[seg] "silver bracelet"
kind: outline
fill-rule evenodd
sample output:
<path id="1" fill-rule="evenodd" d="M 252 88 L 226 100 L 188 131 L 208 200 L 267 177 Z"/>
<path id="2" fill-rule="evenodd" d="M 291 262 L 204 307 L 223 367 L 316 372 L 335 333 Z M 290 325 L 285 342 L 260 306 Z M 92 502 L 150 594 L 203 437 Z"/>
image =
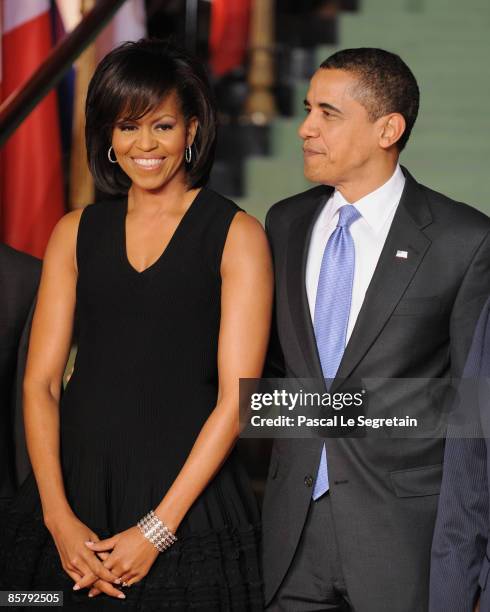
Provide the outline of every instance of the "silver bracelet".
<path id="1" fill-rule="evenodd" d="M 150 541 L 160 552 L 164 552 L 166 550 L 177 541 L 177 538 L 159 518 L 155 514 L 152 509 L 148 514 L 138 521 L 137 525 L 144 537 Z"/>

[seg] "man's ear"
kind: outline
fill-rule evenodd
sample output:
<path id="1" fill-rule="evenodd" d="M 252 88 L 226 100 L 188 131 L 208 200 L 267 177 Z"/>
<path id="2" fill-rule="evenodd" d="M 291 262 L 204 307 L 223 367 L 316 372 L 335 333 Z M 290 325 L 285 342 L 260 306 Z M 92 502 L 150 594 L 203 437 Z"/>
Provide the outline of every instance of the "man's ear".
<path id="1" fill-rule="evenodd" d="M 406 123 L 404 117 L 399 113 L 390 113 L 392 114 L 386 115 L 379 119 L 380 123 L 380 129 L 379 144 L 382 148 L 387 149 L 393 146 L 402 136 L 406 128 Z"/>
<path id="2" fill-rule="evenodd" d="M 188 123 L 187 128 L 187 146 L 191 146 L 193 143 L 197 132 L 198 126 L 198 120 L 196 117 L 192 117 Z"/>

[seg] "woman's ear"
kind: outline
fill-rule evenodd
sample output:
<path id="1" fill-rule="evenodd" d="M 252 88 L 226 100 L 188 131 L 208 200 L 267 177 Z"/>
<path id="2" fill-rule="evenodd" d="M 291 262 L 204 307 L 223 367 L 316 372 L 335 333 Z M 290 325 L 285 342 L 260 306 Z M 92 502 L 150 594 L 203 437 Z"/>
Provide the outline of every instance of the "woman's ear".
<path id="1" fill-rule="evenodd" d="M 189 122 L 187 128 L 187 146 L 191 146 L 193 143 L 197 132 L 198 126 L 198 120 L 196 117 L 192 117 Z"/>

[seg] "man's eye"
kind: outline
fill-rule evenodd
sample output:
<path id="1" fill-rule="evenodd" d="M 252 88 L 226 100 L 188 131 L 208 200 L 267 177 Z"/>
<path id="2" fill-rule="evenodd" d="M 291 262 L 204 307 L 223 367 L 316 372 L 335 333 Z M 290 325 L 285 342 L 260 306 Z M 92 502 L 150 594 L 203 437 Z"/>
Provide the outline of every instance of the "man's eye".
<path id="1" fill-rule="evenodd" d="M 304 110 L 306 114 L 309 114 L 311 110 L 310 108 L 306 107 L 305 106 Z"/>

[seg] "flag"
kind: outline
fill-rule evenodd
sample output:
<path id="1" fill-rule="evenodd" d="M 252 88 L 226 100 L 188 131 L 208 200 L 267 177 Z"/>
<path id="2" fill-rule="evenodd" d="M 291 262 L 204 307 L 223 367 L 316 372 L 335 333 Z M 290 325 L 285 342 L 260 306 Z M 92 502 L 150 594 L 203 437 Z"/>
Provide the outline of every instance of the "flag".
<path id="1" fill-rule="evenodd" d="M 146 13 L 144 0 L 126 0 L 96 39 L 80 56 L 75 63 L 75 76 L 72 131 L 69 191 L 69 208 L 80 208 L 94 200 L 94 184 L 87 164 L 84 132 L 85 124 L 85 104 L 88 84 L 94 72 L 97 61 L 119 44 L 129 40 L 135 40 L 146 36 Z M 70 31 L 88 14 L 96 4 L 96 0 L 55 0 L 66 31 Z"/>
<path id="2" fill-rule="evenodd" d="M 244 63 L 247 47 L 250 16 L 251 0 L 213 0 L 211 5 L 210 46 L 210 64 L 214 75 L 218 77 L 222 76 Z"/>
<path id="3" fill-rule="evenodd" d="M 0 236 L 3 241 L 18 249 L 39 257 L 43 256 L 48 239 L 54 226 L 64 212 L 63 179 L 61 156 L 60 131 L 56 92 L 52 90 L 36 107 L 9 138 L 1 153 L 1 193 Z M 52 29 L 49 0 L 1 0 L 2 18 L 2 74 L 1 95 L 3 101 L 28 80 L 48 55 L 52 46 Z"/>
<path id="4" fill-rule="evenodd" d="M 127 0 L 118 10 L 109 24 L 102 30 L 96 41 L 97 57 L 98 61 L 114 48 L 120 44 L 127 41 L 135 41 L 146 36 L 147 31 L 146 22 L 146 12 L 144 0 Z"/>

